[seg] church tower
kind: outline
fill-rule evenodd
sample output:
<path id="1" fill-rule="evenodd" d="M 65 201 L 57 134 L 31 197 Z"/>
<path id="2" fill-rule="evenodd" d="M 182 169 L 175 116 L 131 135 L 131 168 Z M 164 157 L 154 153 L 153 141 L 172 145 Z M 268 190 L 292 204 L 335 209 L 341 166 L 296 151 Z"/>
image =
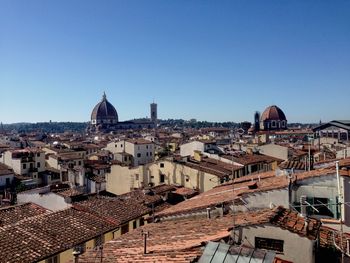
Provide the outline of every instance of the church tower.
<path id="1" fill-rule="evenodd" d="M 157 125 L 157 104 L 153 102 L 153 103 L 150 104 L 150 114 L 152 123 L 154 123 L 155 128 Z"/>
<path id="2" fill-rule="evenodd" d="M 260 114 L 257 110 L 257 112 L 255 112 L 254 117 L 254 126 L 255 132 L 259 131 L 260 129 Z"/>

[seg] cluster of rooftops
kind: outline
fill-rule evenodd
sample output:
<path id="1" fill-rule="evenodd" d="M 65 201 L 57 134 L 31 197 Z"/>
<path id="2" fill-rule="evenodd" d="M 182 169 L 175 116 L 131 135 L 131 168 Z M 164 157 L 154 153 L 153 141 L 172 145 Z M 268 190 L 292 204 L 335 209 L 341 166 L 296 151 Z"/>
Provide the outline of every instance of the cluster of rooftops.
<path id="1" fill-rule="evenodd" d="M 73 203 L 71 208 L 54 212 L 32 203 L 0 208 L 0 253 L 2 262 L 37 262 L 48 259 L 65 251 L 69 251 L 90 240 L 96 240 L 102 235 L 118 231 L 126 231 L 120 235 L 116 235 L 103 245 L 85 248 L 86 252 L 79 256 L 79 262 L 197 262 L 204 256 L 209 256 L 202 251 L 207 243 L 220 241 L 227 243 L 228 240 L 233 239 L 234 231 L 248 226 L 263 227 L 267 225 L 276 227 L 295 234 L 299 237 L 318 242 L 320 248 L 334 248 L 334 236 L 339 235 L 339 231 L 324 226 L 319 218 L 301 216 L 296 210 L 279 206 L 233 212 L 230 208 L 234 202 L 236 206 L 242 205 L 241 196 L 285 188 L 291 184 L 314 178 L 332 176 L 336 173 L 334 166 L 297 174 L 292 178 L 285 176 L 276 176 L 275 172 L 270 172 L 242 177 L 176 204 L 164 202 L 170 193 L 189 192 L 186 188 L 170 185 L 162 185 L 147 189 L 141 189 L 119 196 L 90 195 L 86 199 Z M 349 159 L 341 161 L 341 176 L 350 177 L 348 167 Z M 125 226 L 135 220 L 134 227 L 125 230 Z M 147 235 L 147 245 L 145 245 L 145 235 Z M 274 260 L 282 256 L 275 255 Z M 346 233 L 343 238 L 349 238 Z M 217 213 L 218 207 L 221 212 Z M 248 245 L 244 244 L 241 249 Z"/>

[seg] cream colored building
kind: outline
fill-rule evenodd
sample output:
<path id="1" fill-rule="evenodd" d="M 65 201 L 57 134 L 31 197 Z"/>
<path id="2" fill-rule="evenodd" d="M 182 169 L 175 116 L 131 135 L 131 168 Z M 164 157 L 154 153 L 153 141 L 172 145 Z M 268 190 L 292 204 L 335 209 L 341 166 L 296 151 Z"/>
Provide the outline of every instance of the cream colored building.
<path id="1" fill-rule="evenodd" d="M 118 159 L 122 153 L 128 154 L 132 157 L 131 161 L 131 165 L 134 166 L 143 165 L 154 161 L 155 146 L 153 142 L 143 139 L 131 139 L 127 140 L 124 140 L 113 142 L 108 143 L 105 149 L 116 155 L 118 154 Z M 131 160 L 125 160 L 123 159 L 122 163 L 127 163 Z"/>
<path id="2" fill-rule="evenodd" d="M 201 152 L 202 153 L 212 150 L 221 151 L 216 145 L 216 144 L 211 141 L 202 141 L 197 140 L 193 141 L 180 145 L 180 155 L 183 156 L 194 156 L 194 152 L 197 151 Z"/>
<path id="3" fill-rule="evenodd" d="M 216 186 L 228 181 L 232 178 L 232 170 L 236 178 L 241 168 L 233 165 L 208 158 L 203 158 L 197 155 L 195 159 L 189 159 L 185 161 L 160 160 L 150 164 L 136 167 L 130 167 L 116 164 L 111 166 L 111 172 L 106 175 L 107 185 L 107 191 L 116 194 L 122 194 L 130 191 L 131 189 L 138 188 L 145 186 L 156 186 L 162 184 L 178 184 L 191 189 L 197 189 L 201 192 L 209 190 Z"/>
<path id="4" fill-rule="evenodd" d="M 45 155 L 43 151 L 35 148 L 27 148 L 25 149 L 9 150 L 3 153 L 2 157 L 0 160 L 3 163 L 13 169 L 14 173 L 17 174 L 30 177 L 39 183 L 38 173 L 45 171 Z"/>

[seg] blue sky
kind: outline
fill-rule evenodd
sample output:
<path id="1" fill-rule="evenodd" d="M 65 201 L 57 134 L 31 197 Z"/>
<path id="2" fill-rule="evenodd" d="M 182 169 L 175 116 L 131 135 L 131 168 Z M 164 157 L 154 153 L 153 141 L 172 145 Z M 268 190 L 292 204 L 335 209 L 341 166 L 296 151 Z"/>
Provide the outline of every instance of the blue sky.
<path id="1" fill-rule="evenodd" d="M 88 121 L 93 107 L 101 99 L 103 90 L 118 112 L 120 120 L 149 116 L 149 104 L 154 99 L 158 104 L 159 118 L 177 118 L 216 121 L 252 121 L 255 110 L 263 111 L 268 105 L 276 104 L 284 110 L 289 122 L 315 122 L 336 119 L 350 119 L 350 1 L 282 0 L 264 0 L 196 1 L 192 0 L 102 1 L 73 0 L 61 1 L 34 0 L 30 1 L 0 0 L 0 121 L 5 123 L 25 121 Z"/>

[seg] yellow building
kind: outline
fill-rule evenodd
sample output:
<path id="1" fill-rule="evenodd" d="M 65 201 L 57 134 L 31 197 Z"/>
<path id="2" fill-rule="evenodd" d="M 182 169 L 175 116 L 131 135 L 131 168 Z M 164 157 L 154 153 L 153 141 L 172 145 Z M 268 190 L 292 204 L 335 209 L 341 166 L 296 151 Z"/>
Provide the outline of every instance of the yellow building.
<path id="1" fill-rule="evenodd" d="M 165 159 L 157 161 L 151 164 L 130 168 L 130 167 L 117 164 L 111 166 L 111 173 L 107 174 L 106 178 L 107 182 L 107 191 L 116 194 L 122 194 L 130 191 L 131 189 L 138 188 L 145 186 L 154 186 L 162 184 L 178 184 L 191 189 L 196 189 L 201 193 L 230 180 L 234 177 L 239 177 L 241 167 L 233 165 L 209 158 L 203 157 L 198 153 L 192 158 L 186 158 L 178 160 Z"/>

